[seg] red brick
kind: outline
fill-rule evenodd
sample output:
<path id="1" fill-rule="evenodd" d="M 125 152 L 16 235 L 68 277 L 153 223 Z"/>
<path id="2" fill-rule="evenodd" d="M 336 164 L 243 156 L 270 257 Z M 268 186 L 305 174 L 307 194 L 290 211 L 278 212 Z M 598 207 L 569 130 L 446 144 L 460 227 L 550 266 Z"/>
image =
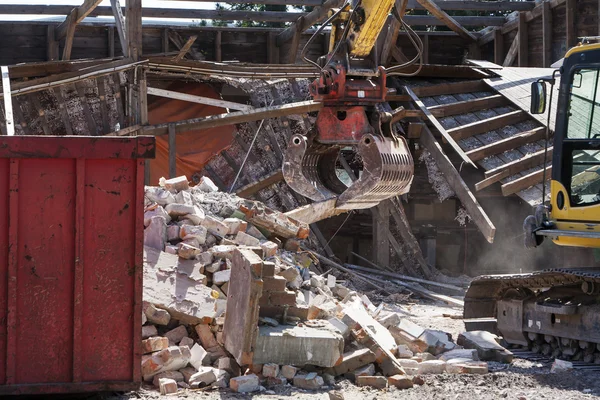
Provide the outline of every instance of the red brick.
<path id="1" fill-rule="evenodd" d="M 166 337 L 151 337 L 142 341 L 142 350 L 143 354 L 151 353 L 165 349 L 169 347 L 169 339 Z"/>
<path id="2" fill-rule="evenodd" d="M 286 279 L 281 276 L 276 276 L 272 277 L 263 277 L 264 284 L 263 282 L 263 291 L 272 292 L 284 292 L 286 288 L 286 283 L 287 283 Z M 263 292 L 263 297 L 265 294 Z"/>
<path id="3" fill-rule="evenodd" d="M 262 277 L 264 278 L 271 277 L 275 276 L 275 267 L 276 269 L 275 263 L 271 262 L 263 262 Z"/>
<path id="4" fill-rule="evenodd" d="M 219 346 L 218 342 L 217 342 L 213 333 L 209 325 L 204 324 L 196 325 L 195 329 L 199 337 L 200 342 L 203 348 L 207 349 L 208 348 Z"/>
<path id="5" fill-rule="evenodd" d="M 281 292 L 270 292 L 269 297 L 271 305 L 277 305 L 281 306 L 286 305 L 292 306 L 296 305 L 296 293 L 291 291 L 283 291 Z"/>

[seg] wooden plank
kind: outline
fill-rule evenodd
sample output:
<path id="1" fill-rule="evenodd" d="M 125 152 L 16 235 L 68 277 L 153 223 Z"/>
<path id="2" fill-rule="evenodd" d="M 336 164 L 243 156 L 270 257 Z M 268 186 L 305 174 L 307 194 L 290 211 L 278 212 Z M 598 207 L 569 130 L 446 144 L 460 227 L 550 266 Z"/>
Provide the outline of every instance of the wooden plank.
<path id="1" fill-rule="evenodd" d="M 65 128 L 67 135 L 72 136 L 73 132 L 70 121 L 70 117 L 69 117 L 67 108 L 66 103 L 63 96 L 61 86 L 56 88 L 51 88 L 50 91 L 55 95 L 61 116 L 61 119 Z"/>
<path id="2" fill-rule="evenodd" d="M 502 65 L 505 67 L 509 67 L 512 66 L 516 58 L 518 52 L 519 46 L 519 36 L 517 35 L 514 39 L 511 45 Z"/>
<path id="3" fill-rule="evenodd" d="M 293 36 L 290 45 L 288 52 L 287 63 L 290 64 L 294 64 L 296 63 L 299 46 L 302 33 L 302 30 L 297 30 Z M 296 23 L 300 26 L 303 24 L 303 17 L 300 17 Z"/>
<path id="4" fill-rule="evenodd" d="M 566 48 L 569 49 L 574 46 L 577 42 L 577 30 L 575 24 L 575 16 L 577 8 L 577 0 L 567 0 L 566 3 Z"/>
<path id="5" fill-rule="evenodd" d="M 501 188 L 503 196 L 508 196 L 510 195 L 526 189 L 537 184 L 542 183 L 544 171 L 542 168 L 541 170 L 533 172 L 529 174 L 502 185 Z M 546 170 L 546 180 L 550 180 L 552 170 L 552 166 L 548 166 Z"/>
<path id="6" fill-rule="evenodd" d="M 423 103 L 411 89 L 407 87 L 405 87 L 406 92 L 410 95 L 412 99 L 420 110 L 425 114 L 428 119 L 440 133 L 448 142 L 454 150 L 461 158 L 462 160 L 476 168 L 475 164 L 469 158 L 452 137 L 433 115 L 431 113 Z"/>
<path id="7" fill-rule="evenodd" d="M 454 18 L 459 25 L 466 26 L 480 27 L 483 26 L 502 26 L 505 22 L 505 18 L 496 16 L 455 16 Z M 446 24 L 438 19 L 434 16 L 424 15 L 405 15 L 404 20 L 408 25 L 415 26 L 429 25 L 434 26 L 442 26 Z"/>
<path id="8" fill-rule="evenodd" d="M 78 7 L 72 9 L 67 17 L 56 29 L 55 34 L 56 40 L 60 40 L 66 37 L 70 34 L 71 26 L 73 25 L 75 26 L 85 19 L 103 0 L 84 0 L 82 5 Z"/>
<path id="9" fill-rule="evenodd" d="M 78 94 L 80 103 L 87 123 L 88 131 L 87 135 L 98 135 L 97 126 L 95 122 L 85 93 L 85 89 L 81 83 L 77 81 L 74 85 Z"/>
<path id="10" fill-rule="evenodd" d="M 326 19 L 331 8 L 340 7 L 345 3 L 345 0 L 327 0 L 321 5 L 316 7 L 309 13 L 301 16 L 305 17 L 300 21 L 301 24 L 298 23 L 298 16 L 295 16 L 292 21 L 296 21 L 278 35 L 276 42 L 277 46 L 280 47 L 285 43 L 291 40 L 296 35 L 296 31 L 302 33 L 311 26 L 321 22 Z"/>
<path id="11" fill-rule="evenodd" d="M 169 171 L 169 175 L 171 179 L 177 176 L 177 172 L 176 163 L 177 159 L 176 138 L 176 133 L 174 125 L 170 124 L 168 127 L 168 149 Z"/>
<path id="12" fill-rule="evenodd" d="M 142 52 L 142 0 L 127 0 L 126 5 L 126 16 L 127 14 L 126 22 L 128 46 L 129 51 L 128 55 L 133 61 L 137 61 L 141 58 Z M 132 105 L 133 109 L 136 109 L 135 105 Z"/>
<path id="13" fill-rule="evenodd" d="M 495 29 L 494 32 L 494 62 L 497 64 L 502 64 L 502 63 L 504 59 L 504 39 L 502 33 L 500 29 Z"/>
<path id="14" fill-rule="evenodd" d="M 172 29 L 168 31 L 169 39 L 175 46 L 179 51 L 178 56 L 173 61 L 180 63 L 184 57 L 178 58 L 181 53 L 189 43 L 192 38 L 197 38 L 197 35 L 192 36 L 185 42 L 180 34 L 180 33 Z M 205 58 L 190 46 L 194 43 L 192 42 L 185 52 L 189 52 L 192 58 L 196 60 L 201 60 Z"/>
<path id="15" fill-rule="evenodd" d="M 481 110 L 504 106 L 508 103 L 504 96 L 498 94 L 489 96 L 451 103 L 428 107 L 428 109 L 434 116 L 439 118 L 468 113 Z"/>
<path id="16" fill-rule="evenodd" d="M 124 16 L 123 15 L 119 0 L 110 0 L 111 4 L 112 15 L 113 15 L 115 20 L 115 24 L 119 37 L 123 54 L 125 57 L 129 57 L 129 43 L 127 37 L 127 30 Z"/>
<path id="17" fill-rule="evenodd" d="M 535 2 L 525 1 L 494 1 L 450 0 L 436 0 L 435 4 L 439 6 L 443 10 L 476 11 L 528 11 L 533 9 L 535 5 Z M 409 9 L 421 10 L 425 8 L 416 1 L 418 0 L 409 0 L 407 7 Z"/>
<path id="18" fill-rule="evenodd" d="M 387 66 L 389 62 L 392 55 L 392 48 L 396 46 L 401 24 L 396 18 L 392 18 L 390 23 L 387 29 L 386 37 L 384 43 L 381 53 L 380 61 L 380 65 Z"/>
<path id="19" fill-rule="evenodd" d="M 109 111 L 106 100 L 105 77 L 101 77 L 96 80 L 97 89 L 98 91 L 98 95 L 100 102 L 100 110 L 102 118 L 103 132 L 105 134 L 113 130 L 110 125 L 109 117 L 108 115 Z"/>
<path id="20" fill-rule="evenodd" d="M 552 146 L 548 148 L 546 157 L 543 149 L 528 155 L 522 158 L 487 171 L 485 173 L 486 178 L 496 175 L 505 171 L 509 171 L 507 176 L 511 176 L 526 170 L 543 164 L 545 157 L 548 163 L 552 160 L 553 150 Z"/>
<path id="21" fill-rule="evenodd" d="M 390 229 L 390 204 L 387 202 L 382 202 L 376 207 L 378 212 L 372 214 L 373 227 L 372 225 L 373 232 L 372 243 L 373 253 L 373 260 L 376 264 L 388 266 L 390 262 L 390 244 L 388 238 L 388 233 Z"/>
<path id="22" fill-rule="evenodd" d="M 544 1 L 542 4 L 543 9 L 542 14 L 542 64 L 544 68 L 549 68 L 552 63 L 552 21 L 552 14 L 549 2 Z"/>
<path id="23" fill-rule="evenodd" d="M 256 181 L 238 189 L 236 193 L 239 197 L 248 198 L 259 191 L 279 182 L 280 182 L 284 179 L 282 171 L 279 169 L 261 178 Z"/>
<path id="24" fill-rule="evenodd" d="M 489 177 L 475 184 L 475 189 L 477 192 L 482 190 L 487 187 L 508 177 L 511 176 L 511 175 L 508 170 L 505 170 L 495 175 Z"/>
<path id="25" fill-rule="evenodd" d="M 59 60 L 59 42 L 55 38 L 55 25 L 48 25 L 47 30 L 47 61 L 55 61 Z"/>
<path id="26" fill-rule="evenodd" d="M 320 110 L 324 103 L 312 101 L 305 101 L 275 106 L 257 108 L 247 111 L 241 111 L 215 115 L 203 118 L 197 118 L 174 122 L 178 133 L 189 131 L 236 124 L 290 115 L 306 113 Z M 166 135 L 168 124 L 150 125 L 144 129 L 145 134 L 156 135 Z"/>
<path id="27" fill-rule="evenodd" d="M 524 67 L 528 66 L 528 50 L 529 52 L 528 43 L 528 30 L 525 13 L 519 13 L 518 36 L 518 67 Z"/>
<path id="28" fill-rule="evenodd" d="M 179 52 L 175 58 L 174 57 L 174 62 L 176 63 L 182 60 L 186 55 L 193 45 L 197 39 L 198 35 L 193 35 L 188 38 L 188 39 L 184 45 L 180 48 Z"/>
<path id="29" fill-rule="evenodd" d="M 392 47 L 391 51 L 392 55 L 392 56 L 396 62 L 404 64 L 405 63 L 409 61 L 402 51 L 399 47 Z"/>
<path id="30" fill-rule="evenodd" d="M 449 28 L 453 31 L 457 33 L 460 37 L 464 39 L 468 42 L 476 42 L 477 38 L 463 27 L 459 22 L 455 19 L 449 15 L 444 11 L 435 3 L 431 0 L 416 0 L 417 2 L 433 15 L 445 24 Z"/>
<path id="31" fill-rule="evenodd" d="M 66 28 L 65 43 L 63 49 L 62 60 L 70 60 L 71 56 L 72 48 L 74 37 L 76 26 L 76 12 L 75 14 L 71 14 L 67 17 L 66 21 L 68 24 Z M 55 31 L 55 36 L 57 36 L 59 32 Z"/>
<path id="32" fill-rule="evenodd" d="M 412 91 L 419 97 L 429 97 L 433 96 L 457 94 L 486 91 L 490 91 L 489 87 L 481 80 L 472 80 L 470 81 L 466 81 L 451 83 L 445 83 L 427 86 L 411 87 Z"/>
<path id="33" fill-rule="evenodd" d="M 107 32 L 108 52 L 108 57 L 113 58 L 115 57 L 115 28 L 111 26 L 110 26 L 108 27 L 107 28 Z"/>
<path id="34" fill-rule="evenodd" d="M 443 151 L 440 145 L 435 139 L 428 127 L 424 127 L 420 138 L 420 142 L 431 155 L 433 157 L 456 196 L 462 203 L 471 219 L 475 224 L 488 242 L 492 244 L 495 234 L 495 227 L 473 194 L 465 183 L 457 170 Z"/>
<path id="35" fill-rule="evenodd" d="M 151 87 L 147 87 L 147 93 L 151 95 L 190 102 L 201 104 L 211 105 L 216 107 L 227 108 L 238 110 L 250 110 L 254 108 L 252 106 L 223 100 L 204 97 L 168 90 Z"/>
<path id="36" fill-rule="evenodd" d="M 15 128 L 13 115 L 13 111 L 11 91 L 11 86 L 10 79 L 9 70 L 7 66 L 1 66 L 0 70 L 2 77 L 2 88 L 4 96 L 5 123 L 8 136 L 15 136 Z"/>
<path id="37" fill-rule="evenodd" d="M 139 80 L 139 106 L 140 120 L 140 124 L 144 125 L 148 124 L 148 113 L 147 90 L 147 82 L 146 78 L 145 73 L 142 73 L 142 79 Z"/>
<path id="38" fill-rule="evenodd" d="M 483 120 L 478 121 L 447 130 L 448 133 L 453 139 L 458 140 L 464 139 L 479 134 L 484 133 L 521 122 L 528 118 L 528 114 L 521 110 L 517 110 L 508 113 L 496 116 Z"/>
<path id="39" fill-rule="evenodd" d="M 222 32 L 218 30 L 215 34 L 215 41 L 214 45 L 215 59 L 216 62 L 221 62 L 222 60 Z"/>
<path id="40" fill-rule="evenodd" d="M 546 127 L 539 127 L 532 130 L 515 135 L 481 147 L 471 150 L 466 153 L 474 162 L 493 155 L 502 153 L 506 151 L 515 149 L 520 146 L 540 140 L 545 139 Z"/>

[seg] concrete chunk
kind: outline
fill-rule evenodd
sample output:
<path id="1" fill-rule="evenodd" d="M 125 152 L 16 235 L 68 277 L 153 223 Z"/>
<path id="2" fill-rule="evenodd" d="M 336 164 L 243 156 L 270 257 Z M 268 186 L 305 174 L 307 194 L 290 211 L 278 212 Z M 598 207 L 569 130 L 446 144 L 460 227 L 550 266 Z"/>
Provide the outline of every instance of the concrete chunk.
<path id="1" fill-rule="evenodd" d="M 505 363 L 510 363 L 513 359 L 513 353 L 501 346 L 496 340 L 497 336 L 487 331 L 473 331 L 460 334 L 457 340 L 458 344 L 468 349 L 476 349 L 480 360 L 485 361 L 495 361 Z"/>
<path id="2" fill-rule="evenodd" d="M 275 327 L 265 326 L 259 327 L 259 332 L 254 349 L 253 363 L 264 364 L 270 362 L 279 364 L 304 365 L 313 365 L 323 367 L 333 367 L 342 356 L 344 344 L 343 337 L 339 334 L 328 330 L 297 326 L 280 326 Z"/>
<path id="3" fill-rule="evenodd" d="M 168 225 L 167 230 L 167 239 L 169 242 L 176 241 L 180 239 L 180 229 L 179 225 L 171 224 L 173 225 Z"/>
<path id="4" fill-rule="evenodd" d="M 178 387 L 177 383 L 175 380 L 167 378 L 161 378 L 159 381 L 159 387 L 161 395 L 165 395 L 170 394 L 177 393 Z"/>
<path id="5" fill-rule="evenodd" d="M 158 334 L 156 327 L 153 325 L 146 325 L 142 327 L 142 339 L 146 339 L 153 336 L 157 336 Z"/>
<path id="6" fill-rule="evenodd" d="M 456 346 L 450 339 L 449 335 L 445 332 L 437 330 L 427 329 L 419 336 L 418 341 L 425 343 L 427 347 L 425 350 L 426 351 L 437 356 L 437 355 L 441 354 L 446 351 L 453 350 Z"/>
<path id="7" fill-rule="evenodd" d="M 227 218 L 222 221 L 228 228 L 228 230 L 227 234 L 231 235 L 235 235 L 240 231 L 245 231 L 247 227 L 247 222 L 237 218 Z"/>
<path id="8" fill-rule="evenodd" d="M 234 359 L 230 357 L 223 357 L 218 360 L 218 369 L 221 370 L 225 371 L 231 376 L 239 376 L 241 373 L 241 369 L 240 367 Z"/>
<path id="9" fill-rule="evenodd" d="M 439 358 L 440 360 L 447 361 L 453 359 L 462 358 L 477 361 L 479 360 L 477 350 L 475 349 L 456 349 L 443 353 Z"/>
<path id="10" fill-rule="evenodd" d="M 264 258 L 269 258 L 274 256 L 277 254 L 278 246 L 275 242 L 267 241 L 260 244 L 260 246 L 264 253 Z"/>
<path id="11" fill-rule="evenodd" d="M 164 208 L 159 205 L 154 208 L 155 209 L 149 210 L 144 212 L 144 226 L 147 227 L 149 226 L 153 217 L 162 217 L 165 219 L 165 223 L 167 223 L 171 222 L 171 218 Z"/>
<path id="12" fill-rule="evenodd" d="M 192 375 L 189 380 L 189 384 L 192 388 L 201 387 L 205 387 L 215 382 L 217 378 L 215 373 L 215 369 L 211 367 L 199 367 L 198 372 Z"/>
<path id="13" fill-rule="evenodd" d="M 397 358 L 404 359 L 410 359 L 415 354 L 405 345 L 398 345 L 397 350 Z"/>
<path id="14" fill-rule="evenodd" d="M 229 282 L 231 275 L 231 270 L 227 269 L 229 270 L 218 271 L 213 274 L 213 283 L 217 285 L 221 285 L 227 282 Z"/>
<path id="15" fill-rule="evenodd" d="M 209 353 L 199 344 L 195 343 L 191 348 L 190 353 L 191 351 L 190 364 L 198 371 L 203 365 L 207 365 L 210 361 Z"/>
<path id="16" fill-rule="evenodd" d="M 231 378 L 230 383 L 230 387 L 232 391 L 240 393 L 244 393 L 255 392 L 260 390 L 260 385 L 259 380 L 257 375 L 253 374 L 237 377 Z"/>
<path id="17" fill-rule="evenodd" d="M 189 260 L 193 259 L 203 251 L 199 248 L 193 245 L 188 244 L 188 243 L 183 242 L 178 245 L 178 254 L 181 258 Z"/>
<path id="18" fill-rule="evenodd" d="M 293 379 L 300 369 L 296 367 L 289 365 L 285 365 L 281 367 L 281 373 L 286 379 L 291 380 Z"/>
<path id="19" fill-rule="evenodd" d="M 229 228 L 228 226 L 216 218 L 207 215 L 201 223 L 211 234 L 222 237 L 228 234 Z"/>
<path id="20" fill-rule="evenodd" d="M 156 375 L 161 372 L 178 370 L 184 368 L 188 363 L 191 356 L 190 349 L 186 346 L 172 346 L 151 355 L 143 356 L 142 361 L 142 374 L 145 381 L 149 381 Z"/>
<path id="21" fill-rule="evenodd" d="M 213 192 L 217 192 L 219 189 L 213 182 L 209 177 L 204 176 L 202 176 L 199 183 L 196 187 L 202 191 L 208 193 Z"/>
<path id="22" fill-rule="evenodd" d="M 280 369 L 278 364 L 272 363 L 268 363 L 263 365 L 263 369 L 262 372 L 263 376 L 268 377 L 270 377 L 274 378 L 278 376 Z"/>
<path id="23" fill-rule="evenodd" d="M 446 372 L 453 374 L 488 374 L 488 364 L 485 362 L 476 362 L 472 361 L 460 362 L 451 362 L 449 361 L 446 365 Z"/>
<path id="24" fill-rule="evenodd" d="M 362 367 L 354 371 L 353 373 L 355 380 L 360 376 L 371 376 L 375 375 L 375 365 L 373 364 L 369 364 L 367 365 Z"/>
<path id="25" fill-rule="evenodd" d="M 237 248 L 237 246 L 233 245 L 216 245 L 218 246 L 214 246 L 208 251 L 212 252 L 213 255 L 215 259 L 220 259 L 218 258 L 232 260 L 234 255 L 234 253 Z"/>

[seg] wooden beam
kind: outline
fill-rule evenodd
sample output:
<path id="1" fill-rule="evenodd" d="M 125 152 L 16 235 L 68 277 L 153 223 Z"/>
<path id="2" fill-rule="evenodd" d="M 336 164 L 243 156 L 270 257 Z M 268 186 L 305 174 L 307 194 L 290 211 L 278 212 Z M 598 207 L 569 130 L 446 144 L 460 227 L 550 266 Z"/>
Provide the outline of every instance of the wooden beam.
<path id="1" fill-rule="evenodd" d="M 508 170 L 505 170 L 495 175 L 489 177 L 475 184 L 475 189 L 477 192 L 482 190 L 492 185 L 497 182 L 501 181 L 501 180 L 511 176 L 511 175 Z"/>
<path id="2" fill-rule="evenodd" d="M 298 22 L 299 15 L 295 16 L 292 21 L 297 21 L 278 35 L 276 43 L 280 47 L 285 43 L 291 40 L 296 35 L 296 31 L 302 33 L 310 27 L 321 22 L 327 18 L 328 13 L 331 8 L 340 7 L 345 3 L 345 0 L 326 0 L 323 4 L 314 8 L 310 13 L 306 14 L 302 20 Z"/>
<path id="3" fill-rule="evenodd" d="M 495 95 L 456 102 L 454 103 L 445 104 L 429 107 L 427 108 L 434 116 L 439 118 L 463 114 L 503 106 L 507 104 L 506 98 L 501 95 L 497 94 Z"/>
<path id="4" fill-rule="evenodd" d="M 460 140 L 479 134 L 502 128 L 508 125 L 512 125 L 525 120 L 528 118 L 528 114 L 521 110 L 517 110 L 504 114 L 498 115 L 493 117 L 478 121 L 454 128 L 448 130 L 448 133 L 456 140 Z"/>
<path id="5" fill-rule="evenodd" d="M 270 174 L 257 180 L 256 182 L 252 183 L 240 188 L 236 191 L 236 195 L 244 198 L 248 198 L 259 191 L 279 182 L 281 182 L 284 178 L 281 169 L 278 169 Z"/>
<path id="6" fill-rule="evenodd" d="M 174 44 L 177 49 L 181 52 L 189 42 L 194 36 L 190 37 L 187 41 L 184 41 L 180 33 L 172 29 L 168 31 L 170 41 Z M 188 51 L 193 59 L 198 60 L 203 60 L 204 58 L 203 56 L 190 46 L 186 52 Z M 183 59 L 179 59 L 179 63 Z"/>
<path id="7" fill-rule="evenodd" d="M 386 36 L 381 54 L 380 61 L 379 65 L 387 66 L 392 56 L 392 48 L 396 46 L 401 24 L 396 18 L 392 18 L 387 31 Z"/>
<path id="8" fill-rule="evenodd" d="M 575 24 L 575 17 L 577 10 L 577 0 L 567 0 L 566 3 L 566 48 L 567 50 L 576 45 L 577 41 L 577 30 Z"/>
<path id="9" fill-rule="evenodd" d="M 142 0 L 127 0 L 126 5 L 126 16 L 127 36 L 129 51 L 128 57 L 134 61 L 138 61 L 142 54 Z"/>
<path id="10" fill-rule="evenodd" d="M 138 95 L 139 101 L 140 125 L 147 125 L 149 121 L 148 111 L 147 92 L 147 82 L 146 75 L 143 71 L 139 80 L 139 93 Z"/>
<path id="11" fill-rule="evenodd" d="M 452 189 L 465 208 L 469 216 L 489 243 L 493 242 L 495 234 L 495 227 L 473 194 L 465 183 L 452 163 L 443 151 L 440 145 L 435 139 L 430 130 L 425 126 L 421 134 L 420 142 L 423 146 L 432 156 Z"/>
<path id="12" fill-rule="evenodd" d="M 68 23 L 66 30 L 65 43 L 63 49 L 62 60 L 70 60 L 71 56 L 72 48 L 76 26 L 76 21 L 75 23 L 76 15 L 76 8 L 74 11 L 75 14 L 71 13 L 68 18 L 64 21 Z M 55 36 L 58 34 L 55 30 Z"/>
<path id="13" fill-rule="evenodd" d="M 48 25 L 47 30 L 47 61 L 55 61 L 59 60 L 59 42 L 55 38 L 55 25 Z"/>
<path id="14" fill-rule="evenodd" d="M 547 155 L 545 155 L 543 149 L 511 162 L 487 171 L 485 173 L 486 178 L 508 171 L 508 176 L 511 176 L 526 170 L 543 164 L 545 157 L 548 163 L 552 160 L 553 152 L 553 148 L 551 145 L 547 151 Z"/>
<path id="15" fill-rule="evenodd" d="M 494 62 L 499 65 L 501 65 L 504 59 L 504 39 L 502 33 L 500 29 L 494 29 Z"/>
<path id="16" fill-rule="evenodd" d="M 542 16 L 542 66 L 545 68 L 549 68 L 552 63 L 552 14 L 551 10 L 550 5 L 546 0 L 542 4 L 543 9 Z"/>
<path id="17" fill-rule="evenodd" d="M 302 32 L 301 30 L 297 30 L 293 36 L 290 42 L 290 46 L 288 51 L 287 64 L 295 64 L 297 58 Z M 300 17 L 296 23 L 301 26 L 303 23 L 303 17 Z"/>
<path id="18" fill-rule="evenodd" d="M 448 132 L 431 113 L 423 103 L 411 89 L 407 87 L 405 87 L 406 92 L 410 95 L 413 101 L 416 105 L 425 115 L 428 119 L 440 133 L 447 141 L 451 146 L 456 153 L 460 156 L 462 160 L 471 165 L 475 168 L 477 168 L 473 162 L 468 157 Z"/>
<path id="19" fill-rule="evenodd" d="M 163 53 L 168 53 L 169 51 L 169 41 L 170 43 L 169 36 L 169 28 L 163 28 L 161 32 L 162 41 L 162 45 L 161 49 Z"/>
<path id="20" fill-rule="evenodd" d="M 391 52 L 393 57 L 395 61 L 402 64 L 408 62 L 409 60 L 404 54 L 400 48 L 396 46 L 397 47 L 392 47 Z"/>
<path id="21" fill-rule="evenodd" d="M 542 168 L 541 170 L 533 172 L 529 174 L 502 185 L 501 188 L 503 196 L 508 196 L 510 195 L 526 189 L 537 184 L 542 183 L 544 171 Z M 546 170 L 546 180 L 550 180 L 552 170 L 552 166 L 548 166 Z"/>
<path id="22" fill-rule="evenodd" d="M 514 39 L 505 58 L 503 64 L 502 62 L 502 66 L 507 67 L 508 67 L 512 66 L 516 58 L 519 48 L 519 36 L 517 35 Z"/>
<path id="23" fill-rule="evenodd" d="M 11 86 L 10 79 L 9 70 L 7 66 L 1 66 L 0 70 L 2 78 L 2 87 L 4 98 L 5 121 L 7 133 L 8 136 L 15 136 L 15 128 L 13 115 L 13 111 L 11 91 Z"/>
<path id="24" fill-rule="evenodd" d="M 223 100 L 199 96 L 168 90 L 151 87 L 147 87 L 148 94 L 151 95 L 168 98 L 190 102 L 201 104 L 210 105 L 217 107 L 234 109 L 237 110 L 250 110 L 254 108 L 252 106 Z"/>
<path id="25" fill-rule="evenodd" d="M 176 133 L 174 125 L 170 124 L 168 127 L 168 149 L 169 171 L 169 175 L 171 179 L 177 176 L 176 159 L 177 159 L 176 138 Z"/>
<path id="26" fill-rule="evenodd" d="M 503 152 L 515 149 L 520 146 L 540 140 L 545 138 L 546 127 L 539 127 L 532 130 L 520 133 L 505 139 L 471 150 L 466 153 L 473 161 L 477 161 L 493 155 L 503 153 Z"/>
<path id="27" fill-rule="evenodd" d="M 107 32 L 108 52 L 108 57 L 110 58 L 114 58 L 115 56 L 115 28 L 111 26 L 107 27 Z"/>
<path id="28" fill-rule="evenodd" d="M 466 81 L 451 83 L 445 83 L 427 86 L 411 87 L 412 91 L 419 97 L 429 97 L 433 96 L 457 94 L 476 92 L 486 91 L 490 90 L 483 80 L 472 80 L 470 81 Z"/>
<path id="29" fill-rule="evenodd" d="M 430 53 L 430 49 L 429 42 L 430 42 L 428 33 L 423 36 L 423 60 L 422 60 L 424 64 L 429 64 L 430 56 L 429 58 Z"/>
<path id="30" fill-rule="evenodd" d="M 185 44 L 180 48 L 179 52 L 173 61 L 176 63 L 182 60 L 191 48 L 196 40 L 198 35 L 194 35 L 189 37 Z"/>
<path id="31" fill-rule="evenodd" d="M 488 26 L 502 26 L 505 21 L 505 17 L 491 16 L 456 16 L 452 18 L 459 24 L 463 26 L 471 26 L 475 27 Z M 404 20 L 408 25 L 415 26 L 429 25 L 434 26 L 442 26 L 446 24 L 434 16 L 424 15 L 405 15 Z"/>
<path id="32" fill-rule="evenodd" d="M 178 133 L 194 130 L 206 129 L 216 127 L 236 124 L 290 115 L 306 113 L 320 110 L 324 103 L 312 101 L 304 101 L 276 106 L 257 108 L 247 111 L 234 112 L 210 116 L 209 117 L 184 120 L 173 123 Z M 156 135 L 158 136 L 167 134 L 168 124 L 160 124 L 149 126 L 144 129 L 145 134 Z"/>
<path id="33" fill-rule="evenodd" d="M 216 62 L 221 62 L 222 60 L 222 32 L 218 30 L 215 34 L 215 41 L 214 46 L 215 57 L 214 57 Z"/>
<path id="34" fill-rule="evenodd" d="M 74 33 L 75 26 L 85 19 L 103 0 L 84 0 L 82 5 L 78 7 L 72 9 L 64 21 L 56 28 L 55 33 L 56 40 L 60 40 L 70 35 L 72 29 Z"/>
<path id="35" fill-rule="evenodd" d="M 269 64 L 279 64 L 279 48 L 276 44 L 277 32 L 267 32 L 267 59 Z"/>
<path id="36" fill-rule="evenodd" d="M 476 11 L 529 11 L 533 9 L 535 5 L 535 2 L 523 1 L 494 1 L 450 0 L 436 0 L 435 4 L 443 10 Z M 409 9 L 421 10 L 425 8 L 416 0 L 409 0 L 407 7 Z"/>
<path id="37" fill-rule="evenodd" d="M 388 233 L 390 229 L 390 206 L 388 202 L 382 202 L 376 207 L 378 212 L 372 214 L 373 243 L 372 245 L 373 255 L 372 259 L 377 264 L 387 266 L 390 262 L 390 244 L 388 238 Z"/>
<path id="38" fill-rule="evenodd" d="M 477 38 L 463 27 L 459 22 L 455 19 L 449 15 L 444 11 L 435 3 L 431 0 L 416 0 L 417 2 L 433 15 L 445 24 L 449 28 L 453 31 L 457 33 L 460 37 L 464 39 L 468 42 L 476 42 Z"/>
<path id="39" fill-rule="evenodd" d="M 127 30 L 124 15 L 123 17 L 122 9 L 120 5 L 119 0 L 110 0 L 111 4 L 112 15 L 113 15 L 115 20 L 115 24 L 119 37 L 123 54 L 127 58 L 129 55 L 129 43 L 127 39 Z"/>
<path id="40" fill-rule="evenodd" d="M 518 67 L 524 67 L 528 66 L 528 30 L 525 13 L 519 13 L 519 19 L 518 38 L 519 36 L 518 45 Z"/>

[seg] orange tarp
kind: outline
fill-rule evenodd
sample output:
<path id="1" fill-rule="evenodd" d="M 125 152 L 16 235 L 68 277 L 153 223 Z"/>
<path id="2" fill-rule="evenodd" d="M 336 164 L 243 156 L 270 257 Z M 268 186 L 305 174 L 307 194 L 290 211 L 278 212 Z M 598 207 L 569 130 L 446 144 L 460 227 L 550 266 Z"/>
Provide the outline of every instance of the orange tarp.
<path id="1" fill-rule="evenodd" d="M 193 174 L 200 172 L 209 160 L 231 145 L 235 126 L 226 126 L 203 130 L 196 130 L 177 134 L 176 140 L 177 158 L 177 176 L 184 175 L 191 179 Z M 223 108 L 184 101 L 148 95 L 148 115 L 150 124 L 158 124 L 208 116 L 228 112 Z M 160 177 L 169 177 L 168 151 L 168 136 L 157 136 L 156 147 L 156 158 L 150 162 L 150 184 L 157 185 Z M 178 83 L 170 85 L 167 89 L 174 91 L 210 98 L 220 99 L 219 93 L 208 84 L 198 83 Z"/>

